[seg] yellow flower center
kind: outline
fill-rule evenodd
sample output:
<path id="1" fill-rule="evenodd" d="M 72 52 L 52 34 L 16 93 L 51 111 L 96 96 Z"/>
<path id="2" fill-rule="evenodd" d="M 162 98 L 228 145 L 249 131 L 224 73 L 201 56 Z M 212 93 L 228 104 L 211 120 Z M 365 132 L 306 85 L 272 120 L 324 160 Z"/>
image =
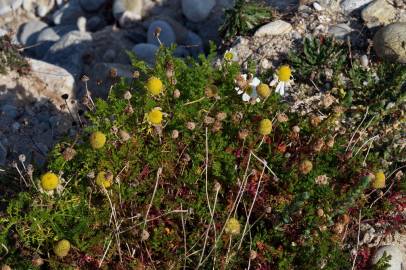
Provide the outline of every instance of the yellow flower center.
<path id="1" fill-rule="evenodd" d="M 156 96 L 160 94 L 162 92 L 163 88 L 163 84 L 161 80 L 159 78 L 155 77 L 150 77 L 147 82 L 146 87 L 148 91 L 151 95 Z"/>
<path id="2" fill-rule="evenodd" d="M 375 178 L 372 184 L 373 188 L 377 189 L 381 189 L 385 187 L 385 176 L 383 172 L 381 171 L 380 171 L 375 174 Z"/>
<path id="3" fill-rule="evenodd" d="M 113 179 L 113 174 L 104 172 L 105 171 L 100 171 L 102 172 L 99 172 L 96 178 L 96 184 L 103 187 L 107 189 L 108 188 L 112 185 Z"/>
<path id="4" fill-rule="evenodd" d="M 163 114 L 160 110 L 156 109 L 154 109 L 148 113 L 148 121 L 153 124 L 156 125 L 162 124 L 161 123 L 163 119 Z"/>
<path id="5" fill-rule="evenodd" d="M 93 149 L 98 149 L 102 148 L 105 144 L 106 140 L 106 136 L 102 133 L 98 131 L 94 132 L 93 132 L 90 137 L 90 143 Z"/>
<path id="6" fill-rule="evenodd" d="M 282 65 L 278 70 L 278 76 L 279 80 L 285 82 L 290 80 L 291 74 L 291 70 L 289 66 L 287 65 Z"/>
<path id="7" fill-rule="evenodd" d="M 259 133 L 265 136 L 270 134 L 272 130 L 272 121 L 268 119 L 262 119 L 259 125 Z"/>
<path id="8" fill-rule="evenodd" d="M 235 218 L 230 218 L 227 223 L 225 227 L 225 231 L 227 234 L 234 235 L 238 235 L 240 232 L 240 225 L 239 221 Z"/>
<path id="9" fill-rule="evenodd" d="M 234 57 L 234 55 L 231 51 L 227 51 L 224 55 L 224 59 L 228 61 L 232 61 Z"/>
<path id="10" fill-rule="evenodd" d="M 57 175 L 51 172 L 47 172 L 41 176 L 41 186 L 43 190 L 50 191 L 56 189 L 59 184 L 59 179 Z"/>
<path id="11" fill-rule="evenodd" d="M 270 96 L 271 92 L 271 91 L 268 85 L 263 83 L 262 83 L 257 87 L 256 91 L 257 90 L 258 95 L 262 97 L 262 98 L 266 98 Z"/>
<path id="12" fill-rule="evenodd" d="M 60 240 L 60 241 L 56 243 L 54 247 L 54 251 L 55 255 L 56 255 L 61 258 L 67 256 L 70 250 L 70 242 L 67 240 Z"/>

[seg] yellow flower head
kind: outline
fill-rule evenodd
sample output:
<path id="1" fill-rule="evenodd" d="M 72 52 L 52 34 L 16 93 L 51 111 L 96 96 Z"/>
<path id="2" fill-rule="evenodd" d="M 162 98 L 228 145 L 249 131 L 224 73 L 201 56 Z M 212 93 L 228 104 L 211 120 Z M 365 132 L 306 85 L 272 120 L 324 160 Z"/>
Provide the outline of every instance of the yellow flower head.
<path id="1" fill-rule="evenodd" d="M 96 180 L 96 184 L 103 187 L 107 189 L 108 188 L 112 185 L 113 179 L 113 174 L 104 172 L 105 171 L 100 171 L 97 175 Z"/>
<path id="2" fill-rule="evenodd" d="M 278 72 L 278 77 L 280 81 L 285 82 L 289 81 L 291 76 L 291 70 L 289 66 L 290 65 L 283 65 L 278 69 L 277 74 Z"/>
<path id="3" fill-rule="evenodd" d="M 90 143 L 93 149 L 98 149 L 102 148 L 105 144 L 106 140 L 106 136 L 101 132 L 97 131 L 95 132 L 93 132 L 90 137 Z"/>
<path id="4" fill-rule="evenodd" d="M 259 96 L 263 98 L 266 98 L 270 96 L 271 92 L 270 88 L 267 84 L 261 83 L 261 84 L 257 86 L 256 90 Z"/>
<path id="5" fill-rule="evenodd" d="M 149 93 L 154 96 L 155 96 L 159 95 L 162 91 L 163 89 L 163 85 L 162 81 L 158 78 L 153 76 L 148 79 L 146 86 L 148 93 Z"/>
<path id="6" fill-rule="evenodd" d="M 57 256 L 61 258 L 67 256 L 70 250 L 70 243 L 69 241 L 64 239 L 57 242 L 54 246 L 54 252 Z"/>
<path id="7" fill-rule="evenodd" d="M 59 184 L 59 177 L 55 174 L 51 172 L 47 172 L 41 176 L 41 185 L 42 189 L 46 191 L 50 191 L 56 189 Z"/>
<path id="8" fill-rule="evenodd" d="M 268 119 L 263 119 L 259 124 L 259 128 L 258 130 L 260 134 L 265 136 L 270 134 L 272 130 L 272 121 Z"/>
<path id="9" fill-rule="evenodd" d="M 229 50 L 225 52 L 224 57 L 225 60 L 230 62 L 231 61 L 234 59 L 234 55 L 232 51 Z"/>
<path id="10" fill-rule="evenodd" d="M 155 108 L 148 113 L 147 117 L 149 122 L 155 125 L 160 125 L 163 119 L 163 114 L 160 110 Z"/>
<path id="11" fill-rule="evenodd" d="M 385 187 L 385 176 L 383 172 L 382 171 L 378 171 L 375 175 L 375 178 L 372 184 L 373 188 L 377 189 L 381 189 Z"/>
<path id="12" fill-rule="evenodd" d="M 225 228 L 225 232 L 230 235 L 238 235 L 240 232 L 240 225 L 239 221 L 235 218 L 230 218 L 226 224 Z"/>

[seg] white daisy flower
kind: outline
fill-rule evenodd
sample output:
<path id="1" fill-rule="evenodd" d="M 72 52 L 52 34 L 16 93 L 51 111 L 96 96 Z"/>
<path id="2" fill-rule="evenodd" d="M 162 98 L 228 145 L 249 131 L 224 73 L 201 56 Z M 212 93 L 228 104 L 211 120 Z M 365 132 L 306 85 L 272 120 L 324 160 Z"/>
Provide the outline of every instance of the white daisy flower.
<path id="1" fill-rule="evenodd" d="M 237 54 L 234 50 L 233 48 L 232 48 L 228 50 L 224 53 L 224 57 L 223 55 L 225 61 L 230 62 L 238 62 L 239 60 L 239 58 Z"/>
<path id="2" fill-rule="evenodd" d="M 276 88 L 275 92 L 283 96 L 285 92 L 285 89 L 289 87 L 293 84 L 293 79 L 291 70 L 289 66 L 288 65 L 284 65 L 280 67 L 274 75 L 274 79 L 270 82 L 270 86 L 275 86 L 276 84 Z"/>
<path id="3" fill-rule="evenodd" d="M 256 89 L 258 85 L 260 85 L 261 81 L 256 77 L 253 78 L 248 80 L 247 78 L 247 74 L 242 74 L 237 78 L 236 82 L 237 86 L 236 85 L 235 89 L 238 95 L 242 95 L 242 100 L 245 102 L 250 102 L 254 104 L 261 101 L 260 100 L 260 99 Z"/>

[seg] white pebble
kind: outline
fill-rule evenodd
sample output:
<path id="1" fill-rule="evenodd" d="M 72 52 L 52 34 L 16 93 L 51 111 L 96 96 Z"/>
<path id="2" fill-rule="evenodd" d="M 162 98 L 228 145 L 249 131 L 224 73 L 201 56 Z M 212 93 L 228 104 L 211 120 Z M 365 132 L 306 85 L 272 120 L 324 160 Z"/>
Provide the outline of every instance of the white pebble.
<path id="1" fill-rule="evenodd" d="M 313 4 L 313 8 L 318 11 L 321 11 L 325 9 L 317 2 L 314 2 Z"/>

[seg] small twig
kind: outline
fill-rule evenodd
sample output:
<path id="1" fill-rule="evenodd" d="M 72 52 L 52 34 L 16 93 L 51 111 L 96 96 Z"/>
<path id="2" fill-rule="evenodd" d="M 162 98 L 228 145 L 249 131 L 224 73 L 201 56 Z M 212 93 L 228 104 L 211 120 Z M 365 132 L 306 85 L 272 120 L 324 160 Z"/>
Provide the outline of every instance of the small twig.
<path id="1" fill-rule="evenodd" d="M 356 129 L 352 135 L 352 136 L 347 146 L 346 150 L 347 152 L 357 132 L 365 120 L 368 114 L 369 108 L 368 106 L 366 109 L 366 112 L 361 122 Z"/>
<path id="2" fill-rule="evenodd" d="M 108 250 L 109 250 L 110 245 L 112 241 L 112 240 L 111 238 L 108 244 L 101 260 L 99 264 L 99 268 L 101 267 L 106 255 L 107 255 Z"/>
<path id="3" fill-rule="evenodd" d="M 354 257 L 351 270 L 354 270 L 355 269 L 355 265 L 358 254 L 358 251 L 360 239 L 360 230 L 362 213 L 362 209 L 361 208 L 359 212 L 358 227 L 357 239 L 356 250 L 355 257 Z"/>
<path id="4" fill-rule="evenodd" d="M 206 100 L 206 97 L 202 97 L 202 98 L 192 101 L 188 102 L 182 105 L 185 106 L 190 105 L 196 103 L 197 103 L 204 100 L 205 98 Z"/>
<path id="5" fill-rule="evenodd" d="M 183 269 L 187 269 L 186 268 L 187 255 L 186 257 L 187 250 L 187 241 L 186 236 L 185 221 L 183 216 L 183 212 L 181 215 L 182 228 L 183 232 L 184 244 L 184 262 Z M 183 210 L 183 207 L 181 202 L 181 210 Z"/>
<path id="6" fill-rule="evenodd" d="M 362 144 L 362 145 L 357 151 L 354 155 L 353 157 L 357 156 L 357 155 L 362 149 L 369 141 L 372 141 L 380 137 L 377 135 L 376 135 L 370 138 Z"/>
<path id="7" fill-rule="evenodd" d="M 145 230 L 150 209 L 151 209 L 153 202 L 157 189 L 160 176 L 162 173 L 162 167 L 158 168 L 156 180 L 155 185 L 152 196 L 151 201 L 148 207 L 145 217 L 144 221 L 143 230 Z"/>

